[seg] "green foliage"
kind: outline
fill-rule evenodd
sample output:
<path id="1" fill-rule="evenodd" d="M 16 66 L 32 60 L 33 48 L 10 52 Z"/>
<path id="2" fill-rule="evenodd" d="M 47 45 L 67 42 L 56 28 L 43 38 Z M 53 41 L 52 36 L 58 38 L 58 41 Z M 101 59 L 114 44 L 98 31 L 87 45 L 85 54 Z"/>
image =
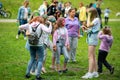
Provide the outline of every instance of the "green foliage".
<path id="1" fill-rule="evenodd" d="M 0 80 L 25 80 L 25 78 L 24 77 L 27 65 L 28 60 L 29 62 L 30 57 L 29 52 L 25 49 L 25 45 L 26 41 L 25 41 L 23 36 L 21 35 L 19 39 L 17 41 L 15 37 L 17 33 L 18 28 L 16 25 L 16 23 L 0 23 Z M 73 62 L 68 63 L 68 72 L 64 74 L 60 75 L 55 71 L 51 70 L 49 67 L 51 64 L 52 53 L 48 50 L 48 53 L 46 61 L 46 68 L 47 72 L 46 74 L 42 74 L 42 77 L 46 78 L 46 80 L 82 80 L 81 77 L 82 76 L 87 72 L 88 64 L 88 60 L 86 38 L 86 34 L 84 34 L 84 37 L 80 38 L 77 50 L 77 62 L 75 63 L 71 63 Z M 120 23 L 118 22 L 109 22 L 109 26 L 112 28 L 112 32 L 114 37 L 114 42 L 112 47 L 110 51 L 107 59 L 115 68 L 115 73 L 112 75 L 110 75 L 108 70 L 103 66 L 103 74 L 100 75 L 99 78 L 94 78 L 89 80 L 119 80 L 120 78 L 119 74 L 120 72 L 120 67 L 119 69 L 120 63 L 120 51 L 119 53 L 120 47 L 119 48 L 120 42 L 120 36 L 119 38 L 120 30 L 119 32 L 120 28 L 118 25 L 120 25 Z M 36 76 L 31 76 L 33 77 L 27 80 L 30 80 L 36 78 L 34 77 Z M 97 46 L 96 52 L 96 56 L 97 58 L 97 54 L 98 48 Z M 63 56 L 60 57 L 62 58 L 61 62 L 62 64 L 63 63 Z M 61 65 L 62 67 L 63 65 L 61 64 Z"/>
<path id="2" fill-rule="evenodd" d="M 0 2 L 2 2 L 4 7 L 8 10 L 12 12 L 13 16 L 12 14 L 12 18 L 16 18 L 17 17 L 17 13 L 19 8 L 22 4 L 24 0 L 0 0 Z M 120 18 L 120 17 L 116 17 L 115 14 L 120 11 L 120 5 L 119 7 L 120 3 L 119 2 L 120 0 L 103 0 L 103 2 L 101 6 L 102 11 L 103 10 L 108 7 L 110 8 L 111 12 L 110 18 Z M 87 5 L 92 2 L 93 4 L 95 1 L 96 0 L 63 0 L 63 2 L 70 1 L 71 1 L 73 6 L 77 8 L 79 8 L 79 5 L 80 1 L 81 1 L 86 5 Z M 33 11 L 39 8 L 39 7 L 42 3 L 42 0 L 29 0 L 30 2 L 30 6 L 32 10 Z M 48 0 L 49 4 L 51 1 L 52 0 Z"/>

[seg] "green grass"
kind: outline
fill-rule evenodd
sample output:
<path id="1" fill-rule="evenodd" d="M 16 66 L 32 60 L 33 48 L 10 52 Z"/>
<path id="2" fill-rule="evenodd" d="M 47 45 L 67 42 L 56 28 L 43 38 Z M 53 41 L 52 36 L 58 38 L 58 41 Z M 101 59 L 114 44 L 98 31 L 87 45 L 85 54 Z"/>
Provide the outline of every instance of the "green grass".
<path id="1" fill-rule="evenodd" d="M 17 16 L 18 9 L 22 4 L 24 0 L 16 0 L 18 1 L 14 0 L 0 0 L 0 2 L 2 2 L 7 11 L 8 10 L 12 12 L 12 18 L 16 18 Z M 120 3 L 120 0 L 103 0 L 103 4 L 101 6 L 102 11 L 103 10 L 108 7 L 109 7 L 111 11 L 110 18 L 120 18 L 120 17 L 116 17 L 115 14 L 120 11 L 120 5 L 119 7 Z M 79 6 L 78 6 L 80 2 L 81 1 L 86 5 L 87 5 L 91 2 L 95 3 L 94 2 L 95 0 L 63 0 L 64 2 L 69 1 L 71 1 L 73 6 L 77 8 L 79 8 Z M 39 8 L 39 7 L 42 3 L 42 0 L 29 0 L 30 2 L 30 6 L 32 10 L 33 11 Z M 51 0 L 48 0 L 49 4 Z M 103 18 L 103 13 L 102 16 Z"/>
<path id="2" fill-rule="evenodd" d="M 29 59 L 30 58 L 29 53 L 25 48 L 25 45 L 26 41 L 24 40 L 22 34 L 19 39 L 20 40 L 16 40 L 15 37 L 16 36 L 18 27 L 17 28 L 16 23 L 0 23 L 0 80 L 25 80 L 25 78 L 24 77 L 27 65 L 27 63 Z M 59 76 L 57 73 L 57 72 L 51 70 L 49 67 L 51 64 L 51 60 L 52 54 L 48 49 L 48 54 L 46 62 L 46 67 L 47 73 L 42 75 L 47 80 L 82 80 L 80 77 L 84 75 L 87 71 L 88 65 L 87 46 L 86 41 L 86 36 L 85 36 L 81 38 L 80 37 L 77 51 L 77 63 L 68 63 L 68 72 Z M 107 59 L 115 68 L 115 73 L 112 75 L 110 75 L 108 70 L 107 70 L 104 66 L 103 71 L 104 74 L 102 74 L 98 77 L 100 78 L 94 78 L 89 80 L 119 80 L 120 78 L 119 74 L 120 72 L 120 50 L 120 36 L 119 38 L 120 30 L 119 32 L 120 28 L 118 25 L 120 25 L 120 23 L 118 22 L 109 22 L 110 27 L 111 25 L 113 35 L 114 37 L 114 42 L 112 47 L 110 51 Z M 31 76 L 33 77 L 28 80 L 30 80 L 35 78 L 35 76 Z M 98 46 L 96 52 L 96 58 L 97 56 Z M 60 57 L 62 58 L 61 62 L 63 62 L 63 56 Z"/>

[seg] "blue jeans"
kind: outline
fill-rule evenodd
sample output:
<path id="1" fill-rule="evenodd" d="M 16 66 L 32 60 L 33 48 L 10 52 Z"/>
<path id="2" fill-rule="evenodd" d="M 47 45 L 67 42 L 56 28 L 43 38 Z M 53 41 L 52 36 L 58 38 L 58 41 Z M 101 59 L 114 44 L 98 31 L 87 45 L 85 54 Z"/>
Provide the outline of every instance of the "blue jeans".
<path id="1" fill-rule="evenodd" d="M 38 59 L 37 60 L 38 64 L 37 67 L 37 71 L 36 76 L 39 77 L 40 75 L 42 66 L 44 54 L 44 50 L 43 46 L 30 46 L 30 56 L 31 58 L 29 62 L 28 63 L 27 72 L 26 70 L 26 75 L 30 75 L 30 71 L 33 65 L 36 60 L 36 53 L 38 55 Z"/>
<path id="2" fill-rule="evenodd" d="M 65 60 L 64 58 L 64 63 L 67 63 L 69 59 L 68 52 L 66 48 L 66 46 L 60 46 L 60 43 L 57 43 L 57 47 L 56 58 L 56 64 L 60 64 L 60 57 L 61 53 L 63 53 Z"/>
<path id="3" fill-rule="evenodd" d="M 69 59 L 73 59 L 71 60 L 74 61 L 76 60 L 76 50 L 78 43 L 78 37 L 69 37 L 70 47 L 69 55 Z"/>
<path id="4" fill-rule="evenodd" d="M 27 23 L 27 20 L 21 19 L 19 21 L 19 25 L 22 25 Z M 18 35 L 22 34 L 21 33 L 25 36 L 23 37 L 26 37 L 26 31 L 24 30 L 25 31 L 21 31 L 19 28 L 18 30 Z"/>

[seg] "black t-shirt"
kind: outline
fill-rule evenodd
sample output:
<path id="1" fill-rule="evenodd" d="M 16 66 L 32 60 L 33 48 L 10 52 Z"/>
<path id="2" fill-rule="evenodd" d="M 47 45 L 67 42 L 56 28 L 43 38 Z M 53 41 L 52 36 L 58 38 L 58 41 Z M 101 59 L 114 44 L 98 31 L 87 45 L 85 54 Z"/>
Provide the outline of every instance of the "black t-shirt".
<path id="1" fill-rule="evenodd" d="M 50 8 L 49 6 L 47 10 L 48 14 L 46 15 L 51 16 L 49 15 L 54 15 L 55 14 L 57 10 L 55 5 L 51 5 Z"/>

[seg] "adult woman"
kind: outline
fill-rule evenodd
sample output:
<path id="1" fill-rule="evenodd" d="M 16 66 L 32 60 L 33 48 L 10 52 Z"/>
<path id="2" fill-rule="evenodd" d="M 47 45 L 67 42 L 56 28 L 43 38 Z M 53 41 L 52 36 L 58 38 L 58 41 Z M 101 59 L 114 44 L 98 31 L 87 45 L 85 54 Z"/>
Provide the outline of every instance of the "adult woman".
<path id="1" fill-rule="evenodd" d="M 30 43 L 30 56 L 31 58 L 29 62 L 28 61 L 28 66 L 26 72 L 26 76 L 24 77 L 29 78 L 30 78 L 30 71 L 35 60 L 36 56 L 36 53 L 38 57 L 37 61 L 38 59 L 37 71 L 36 76 L 36 80 L 41 80 L 40 74 L 42 66 L 43 59 L 44 55 L 43 40 L 44 40 L 41 36 L 39 39 L 39 43 L 36 45 L 31 45 Z M 40 35 L 42 30 L 47 32 L 51 32 L 52 28 L 51 24 L 49 21 L 50 25 L 48 29 L 44 24 L 43 25 L 44 21 L 42 17 L 35 17 L 31 20 L 30 21 L 30 22 L 26 24 L 19 26 L 21 27 L 19 27 L 22 31 L 23 29 L 29 31 L 30 34 L 32 32 L 32 28 L 36 28 L 37 27 L 36 31 L 39 37 Z M 27 35 L 29 35 L 28 33 Z"/>
<path id="2" fill-rule="evenodd" d="M 26 24 L 28 19 L 28 16 L 29 18 L 31 11 L 29 6 L 28 8 L 29 2 L 30 1 L 25 0 L 23 4 L 24 5 L 20 7 L 18 13 L 17 19 L 19 23 L 19 25 Z M 18 38 L 21 33 L 21 31 L 24 35 L 24 39 L 26 39 L 25 31 L 23 30 L 24 31 L 18 30 L 18 34 L 16 35 L 16 39 L 18 39 Z"/>
<path id="3" fill-rule="evenodd" d="M 69 40 L 70 46 L 69 57 L 69 61 L 71 58 L 74 63 L 76 60 L 76 50 L 78 42 L 78 38 L 80 37 L 80 30 L 79 32 L 80 28 L 80 24 L 78 20 L 79 19 L 75 17 L 75 9 L 73 8 L 72 7 L 69 11 L 69 15 L 65 20 L 65 25 L 68 31 Z"/>
<path id="4" fill-rule="evenodd" d="M 83 76 L 81 77 L 86 79 L 89 78 L 98 77 L 99 76 L 97 72 L 97 66 L 95 56 L 95 49 L 98 43 L 97 35 L 100 29 L 100 19 L 96 16 L 98 16 L 97 11 L 95 8 L 90 8 L 88 11 L 88 17 L 87 24 L 86 28 L 88 29 L 88 34 L 87 38 L 88 46 L 88 52 L 89 64 L 89 68 L 87 73 Z"/>
<path id="5" fill-rule="evenodd" d="M 86 22 L 87 18 L 86 12 L 86 8 L 82 2 L 80 3 L 79 12 L 79 19 L 82 25 L 84 22 Z M 80 32 L 81 30 L 81 36 L 83 36 L 83 30 L 81 28 Z"/>

